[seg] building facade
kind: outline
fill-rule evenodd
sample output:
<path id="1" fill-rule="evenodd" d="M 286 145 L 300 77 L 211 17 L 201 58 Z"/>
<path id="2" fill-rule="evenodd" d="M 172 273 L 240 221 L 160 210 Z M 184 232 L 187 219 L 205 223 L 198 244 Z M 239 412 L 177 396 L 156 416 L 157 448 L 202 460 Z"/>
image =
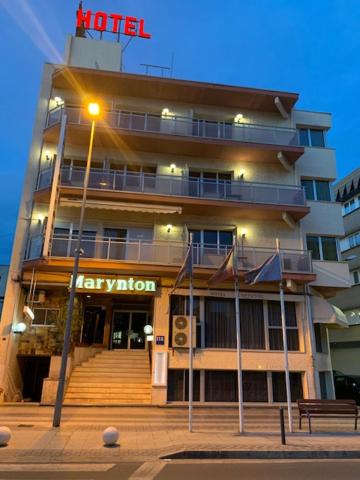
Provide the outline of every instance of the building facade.
<path id="1" fill-rule="evenodd" d="M 285 402 L 284 361 L 280 319 L 279 284 L 245 286 L 243 273 L 267 260 L 276 250 L 276 238 L 280 239 L 287 317 L 287 333 L 293 398 L 334 396 L 326 327 L 339 321 L 327 299 L 349 285 L 348 265 L 338 259 L 338 237 L 344 235 L 340 205 L 332 201 L 329 184 L 336 178 L 335 151 L 327 145 L 326 135 L 331 126 L 330 114 L 295 110 L 298 94 L 130 74 L 120 72 L 121 45 L 71 36 L 68 42 L 64 65 L 45 65 L 32 145 L 14 245 L 11 268 L 19 274 L 9 279 L 1 326 L 2 330 L 0 369 L 5 401 L 22 396 L 51 404 L 55 398 L 66 311 L 90 133 L 90 120 L 86 115 L 85 102 L 95 98 L 102 103 L 103 118 L 96 123 L 95 138 L 75 308 L 73 317 L 72 346 L 65 403 L 145 403 L 159 405 L 187 400 L 188 357 L 186 329 L 190 293 L 186 282 L 171 295 L 174 281 L 184 259 L 191 233 L 194 244 L 194 305 L 196 321 L 196 349 L 194 355 L 194 400 L 202 402 L 236 402 L 236 345 L 233 284 L 229 282 L 209 290 L 207 283 L 231 248 L 234 234 L 238 243 L 245 402 Z M 31 308 L 35 318 L 26 320 L 27 330 L 21 335 L 12 333 L 12 326 L 24 321 L 23 306 Z"/>
<path id="2" fill-rule="evenodd" d="M 333 303 L 342 309 L 347 318 L 349 328 L 345 330 L 335 330 L 330 332 L 330 341 L 333 369 L 349 375 L 360 375 L 360 366 L 358 361 L 360 353 L 360 300 L 358 295 L 360 295 L 360 208 L 360 169 L 356 169 L 347 176 L 334 184 L 333 189 L 334 198 L 342 205 L 342 211 L 345 233 L 344 237 L 340 239 L 340 247 L 342 259 L 348 262 L 350 271 L 350 277 L 352 285 L 350 289 L 338 293 L 332 300 Z"/>

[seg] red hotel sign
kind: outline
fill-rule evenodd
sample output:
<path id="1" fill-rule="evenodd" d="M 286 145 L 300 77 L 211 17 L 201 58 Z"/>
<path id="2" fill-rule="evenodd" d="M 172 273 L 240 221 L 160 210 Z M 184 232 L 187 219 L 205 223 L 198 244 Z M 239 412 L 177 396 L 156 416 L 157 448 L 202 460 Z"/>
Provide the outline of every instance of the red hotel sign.
<path id="1" fill-rule="evenodd" d="M 94 12 L 90 10 L 84 11 L 80 8 L 77 12 L 77 27 L 80 28 L 91 29 L 102 32 L 105 31 L 109 31 L 115 33 L 121 33 L 130 36 L 137 36 L 142 38 L 151 39 L 151 34 L 145 32 L 145 20 L 134 17 L 121 15 L 112 13 L 108 14 L 102 11 Z"/>

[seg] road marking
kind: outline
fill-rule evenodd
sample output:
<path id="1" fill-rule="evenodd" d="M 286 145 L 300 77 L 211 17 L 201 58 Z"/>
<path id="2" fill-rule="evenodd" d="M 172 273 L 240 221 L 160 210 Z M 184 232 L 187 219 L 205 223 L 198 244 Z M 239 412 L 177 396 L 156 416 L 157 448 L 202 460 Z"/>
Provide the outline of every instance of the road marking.
<path id="1" fill-rule="evenodd" d="M 153 480 L 157 475 L 166 465 L 166 463 L 157 461 L 158 462 L 146 462 L 139 467 L 129 478 L 129 480 Z"/>
<path id="2" fill-rule="evenodd" d="M 0 472 L 52 472 L 56 471 L 77 472 L 105 472 L 109 470 L 115 466 L 115 464 L 90 464 L 92 463 L 84 464 L 79 463 L 65 464 L 57 464 L 53 463 L 47 464 L 22 464 L 19 463 L 15 464 L 0 464 Z"/>

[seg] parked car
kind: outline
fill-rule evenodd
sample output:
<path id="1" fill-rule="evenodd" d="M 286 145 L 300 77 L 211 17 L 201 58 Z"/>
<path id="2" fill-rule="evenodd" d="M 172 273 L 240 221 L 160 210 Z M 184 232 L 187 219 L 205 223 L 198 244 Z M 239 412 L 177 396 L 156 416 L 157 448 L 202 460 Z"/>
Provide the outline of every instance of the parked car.
<path id="1" fill-rule="evenodd" d="M 360 405 L 360 377 L 356 376 L 346 375 L 338 370 L 333 372 L 335 391 L 337 399 L 352 399 L 356 400 L 357 404 Z"/>

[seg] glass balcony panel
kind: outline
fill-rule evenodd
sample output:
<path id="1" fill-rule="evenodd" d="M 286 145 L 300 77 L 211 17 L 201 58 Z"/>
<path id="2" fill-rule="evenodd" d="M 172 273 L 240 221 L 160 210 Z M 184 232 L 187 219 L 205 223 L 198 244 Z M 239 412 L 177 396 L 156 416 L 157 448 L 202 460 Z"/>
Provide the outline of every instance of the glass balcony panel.
<path id="1" fill-rule="evenodd" d="M 217 139 L 226 139 L 234 141 L 263 144 L 293 146 L 300 146 L 297 129 L 249 124 L 235 124 L 182 117 L 164 118 L 159 115 L 155 115 L 146 113 L 135 113 L 116 110 L 104 112 L 105 118 L 98 121 L 99 125 L 104 125 L 114 128 L 130 130 L 154 132 L 160 132 L 165 134 L 189 136 Z M 66 107 L 68 123 L 90 125 L 91 121 L 83 112 L 80 107 Z M 47 126 L 49 127 L 60 122 L 62 113 L 65 107 L 59 107 L 49 112 Z"/>
<path id="2" fill-rule="evenodd" d="M 214 198 L 231 200 L 240 202 L 281 205 L 291 205 L 306 206 L 306 201 L 303 187 L 295 186 L 277 185 L 214 179 L 187 178 L 169 175 L 158 175 L 154 173 L 130 172 L 125 173 L 120 170 L 91 169 L 89 184 L 89 188 L 106 189 L 117 191 L 128 191 L 180 196 L 186 196 L 210 199 Z M 83 186 L 85 173 L 85 169 L 77 167 L 62 167 L 62 173 L 61 178 L 62 184 L 77 187 Z"/>

